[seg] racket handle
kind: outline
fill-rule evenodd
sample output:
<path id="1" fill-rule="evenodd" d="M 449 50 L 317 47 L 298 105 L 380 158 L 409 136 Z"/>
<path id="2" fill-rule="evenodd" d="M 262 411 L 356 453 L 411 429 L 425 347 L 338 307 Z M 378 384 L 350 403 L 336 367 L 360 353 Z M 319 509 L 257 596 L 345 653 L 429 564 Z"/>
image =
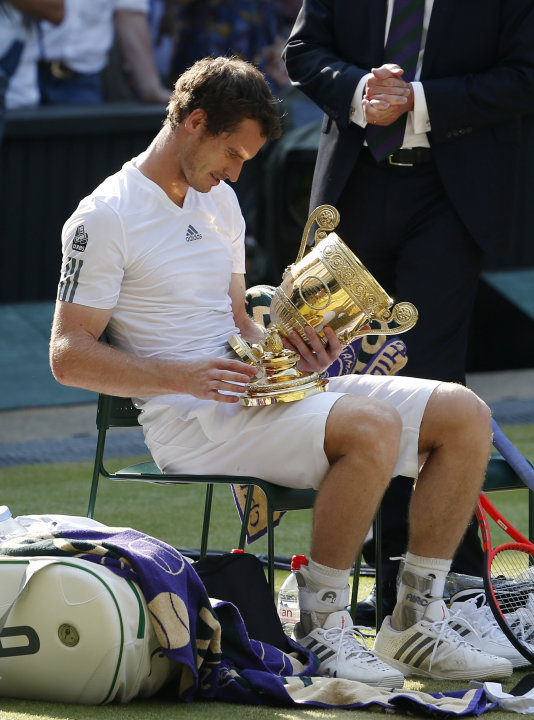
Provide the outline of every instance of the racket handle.
<path id="1" fill-rule="evenodd" d="M 534 468 L 530 463 L 519 451 L 501 430 L 496 421 L 492 417 L 493 443 L 495 447 L 501 454 L 506 461 L 527 487 L 534 491 Z"/>

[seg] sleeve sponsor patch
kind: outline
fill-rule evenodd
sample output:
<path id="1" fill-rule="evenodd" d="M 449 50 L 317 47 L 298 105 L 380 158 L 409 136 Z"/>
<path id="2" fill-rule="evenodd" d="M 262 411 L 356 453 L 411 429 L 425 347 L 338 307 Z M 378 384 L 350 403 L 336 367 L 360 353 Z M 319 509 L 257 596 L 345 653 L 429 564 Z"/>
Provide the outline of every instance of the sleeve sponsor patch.
<path id="1" fill-rule="evenodd" d="M 73 239 L 72 248 L 76 251 L 80 252 L 84 252 L 88 241 L 88 235 L 85 231 L 84 225 L 79 225 L 76 229 Z"/>

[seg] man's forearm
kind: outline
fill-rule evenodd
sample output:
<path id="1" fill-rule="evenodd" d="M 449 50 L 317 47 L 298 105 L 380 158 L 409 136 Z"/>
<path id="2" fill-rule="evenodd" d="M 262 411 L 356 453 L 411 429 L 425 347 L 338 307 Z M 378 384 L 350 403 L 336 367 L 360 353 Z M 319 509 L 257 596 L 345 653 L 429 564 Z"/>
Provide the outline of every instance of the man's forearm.
<path id="1" fill-rule="evenodd" d="M 136 91 L 143 102 L 166 103 L 170 96 L 170 91 L 165 88 L 161 81 L 153 53 L 147 17 L 144 13 L 126 10 L 122 10 L 115 13 L 115 24 L 119 45 L 128 70 L 131 74 Z"/>
<path id="2" fill-rule="evenodd" d="M 180 387 L 178 363 L 154 358 L 140 358 L 95 340 L 89 336 L 65 334 L 52 340 L 50 354 L 50 362 L 53 374 L 57 381 L 65 385 L 83 388 L 87 390 L 126 397 L 152 395 L 187 391 Z"/>
<path id="3" fill-rule="evenodd" d="M 39 20 L 46 20 L 56 25 L 60 24 L 63 21 L 65 13 L 64 0 L 11 0 L 12 4 L 22 12 L 27 14 Z"/>

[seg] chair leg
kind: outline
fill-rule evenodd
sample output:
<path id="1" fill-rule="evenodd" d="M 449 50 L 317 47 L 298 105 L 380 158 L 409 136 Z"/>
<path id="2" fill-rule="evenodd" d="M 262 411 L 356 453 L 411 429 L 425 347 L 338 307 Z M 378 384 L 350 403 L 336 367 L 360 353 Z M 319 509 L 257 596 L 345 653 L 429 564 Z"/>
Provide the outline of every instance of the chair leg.
<path id="1" fill-rule="evenodd" d="M 351 597 L 350 610 L 350 614 L 354 623 L 355 620 L 356 610 L 358 599 L 358 594 L 360 573 L 361 563 L 361 553 L 359 553 L 355 561 L 353 571 L 353 581 Z"/>
<path id="2" fill-rule="evenodd" d="M 249 485 L 247 491 L 246 500 L 244 508 L 239 541 L 238 549 L 244 549 L 245 545 L 248 526 L 249 518 L 252 506 L 254 487 L 253 485 Z"/>
<path id="3" fill-rule="evenodd" d="M 204 516 L 202 534 L 200 552 L 200 557 L 201 559 L 205 557 L 207 552 L 210 521 L 211 517 L 211 513 L 213 490 L 213 484 L 208 484 L 206 487 L 206 491 L 204 511 Z"/>
<path id="4" fill-rule="evenodd" d="M 381 510 L 379 508 L 375 516 L 373 532 L 374 532 L 375 544 L 375 562 L 376 572 L 375 576 L 376 596 L 376 630 L 378 631 L 382 622 L 382 581 L 383 577 L 382 566 L 382 554 L 381 521 Z"/>
<path id="5" fill-rule="evenodd" d="M 92 518 L 94 517 L 94 511 L 102 463 L 106 434 L 104 431 L 99 431 L 97 441 L 97 445 L 90 494 L 87 513 L 87 517 Z"/>
<path id="6" fill-rule="evenodd" d="M 273 598 L 274 600 L 275 592 L 274 563 L 274 513 L 269 503 L 267 508 L 268 516 L 267 539 L 268 549 L 267 547 L 268 569 L 268 583 L 270 587 Z"/>

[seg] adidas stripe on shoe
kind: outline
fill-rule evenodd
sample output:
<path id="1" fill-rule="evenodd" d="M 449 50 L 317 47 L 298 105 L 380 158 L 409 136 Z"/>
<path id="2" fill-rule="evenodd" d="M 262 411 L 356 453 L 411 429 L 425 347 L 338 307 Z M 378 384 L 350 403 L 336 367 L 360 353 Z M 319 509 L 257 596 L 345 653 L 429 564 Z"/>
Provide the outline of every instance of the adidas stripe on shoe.
<path id="1" fill-rule="evenodd" d="M 358 681 L 371 686 L 387 688 L 402 688 L 404 681 L 402 673 L 377 658 L 366 646 L 364 637 L 352 623 L 351 615 L 345 610 L 330 613 L 323 627 L 316 627 L 303 637 L 298 637 L 299 625 L 295 629 L 295 639 L 302 646 L 314 652 L 319 660 L 318 675 L 341 678 Z"/>
<path id="2" fill-rule="evenodd" d="M 487 680 L 508 678 L 513 672 L 512 663 L 505 658 L 484 652 L 463 639 L 450 625 L 450 615 L 442 600 L 429 603 L 422 620 L 404 630 L 395 630 L 391 624 L 391 615 L 385 618 L 375 640 L 374 651 L 379 658 L 407 676 L 413 675 L 438 679 Z"/>

